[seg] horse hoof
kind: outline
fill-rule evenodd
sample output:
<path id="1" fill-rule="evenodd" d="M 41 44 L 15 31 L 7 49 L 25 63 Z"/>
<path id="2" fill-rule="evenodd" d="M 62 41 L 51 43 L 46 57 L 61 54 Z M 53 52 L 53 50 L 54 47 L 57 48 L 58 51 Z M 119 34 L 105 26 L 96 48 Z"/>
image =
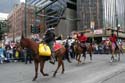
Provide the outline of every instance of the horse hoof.
<path id="1" fill-rule="evenodd" d="M 34 77 L 32 81 L 35 81 L 37 79 L 35 78 Z"/>
<path id="2" fill-rule="evenodd" d="M 114 62 L 112 61 L 114 60 L 110 60 L 110 63 Z"/>
<path id="3" fill-rule="evenodd" d="M 56 77 L 56 72 L 57 74 L 56 70 L 53 75 L 53 77 Z"/>
<path id="4" fill-rule="evenodd" d="M 63 72 L 60 74 L 64 74 L 64 70 Z"/>
<path id="5" fill-rule="evenodd" d="M 53 77 L 56 77 L 56 74 L 53 74 Z"/>
<path id="6" fill-rule="evenodd" d="M 49 74 L 45 74 L 42 76 L 49 76 Z"/>

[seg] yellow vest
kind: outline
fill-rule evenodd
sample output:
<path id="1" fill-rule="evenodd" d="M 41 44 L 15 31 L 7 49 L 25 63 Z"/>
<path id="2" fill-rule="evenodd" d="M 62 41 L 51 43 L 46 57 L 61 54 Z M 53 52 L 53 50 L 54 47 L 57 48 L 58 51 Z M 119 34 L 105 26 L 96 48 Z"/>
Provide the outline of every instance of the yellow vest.
<path id="1" fill-rule="evenodd" d="M 51 51 L 48 45 L 42 43 L 40 44 L 39 45 L 39 56 L 51 56 Z"/>

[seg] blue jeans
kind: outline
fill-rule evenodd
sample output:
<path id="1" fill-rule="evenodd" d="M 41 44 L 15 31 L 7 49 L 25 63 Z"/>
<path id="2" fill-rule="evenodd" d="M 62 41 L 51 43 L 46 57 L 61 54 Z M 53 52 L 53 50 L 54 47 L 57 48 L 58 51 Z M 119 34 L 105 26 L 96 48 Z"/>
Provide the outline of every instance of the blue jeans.
<path id="1" fill-rule="evenodd" d="M 54 51 L 54 47 L 53 49 L 54 41 L 52 41 L 48 43 L 48 46 L 50 47 L 52 54 Z"/>

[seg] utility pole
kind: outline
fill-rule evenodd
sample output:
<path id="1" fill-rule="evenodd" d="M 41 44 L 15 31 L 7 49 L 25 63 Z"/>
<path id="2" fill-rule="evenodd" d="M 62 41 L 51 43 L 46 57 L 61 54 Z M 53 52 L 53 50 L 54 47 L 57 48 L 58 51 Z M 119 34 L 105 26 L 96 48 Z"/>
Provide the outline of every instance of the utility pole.
<path id="1" fill-rule="evenodd" d="M 95 24 L 94 19 L 92 15 L 92 9 L 91 4 L 92 6 L 91 0 L 89 0 L 89 7 L 90 19 L 90 27 L 92 31 L 92 44 L 94 41 L 94 30 Z"/>
<path id="2" fill-rule="evenodd" d="M 116 29 L 117 35 L 117 42 L 119 37 L 119 33 L 120 25 L 118 24 L 118 20 L 117 7 L 117 1 L 115 0 L 115 13 L 116 25 L 117 31 Z"/>
<path id="3" fill-rule="evenodd" d="M 27 10 L 27 0 L 25 0 L 25 4 L 24 11 L 24 30 L 25 38 L 27 35 L 27 12 L 26 14 Z"/>

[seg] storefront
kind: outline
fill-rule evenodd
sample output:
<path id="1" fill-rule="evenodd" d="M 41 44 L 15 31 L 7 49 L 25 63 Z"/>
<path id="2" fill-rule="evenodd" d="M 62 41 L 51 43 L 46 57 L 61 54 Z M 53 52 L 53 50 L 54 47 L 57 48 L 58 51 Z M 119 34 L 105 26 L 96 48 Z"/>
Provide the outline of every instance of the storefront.
<path id="1" fill-rule="evenodd" d="M 86 42 L 92 42 L 92 38 L 93 39 L 95 43 L 100 43 L 104 40 L 107 40 L 112 33 L 112 29 L 104 29 L 106 30 L 101 29 L 97 29 L 93 31 L 91 30 L 87 30 L 85 34 L 87 37 L 88 35 L 88 41 Z M 125 38 L 125 32 L 119 31 L 118 33 L 118 41 L 123 41 Z M 115 30 L 114 29 L 114 34 L 116 34 L 117 36 L 117 31 Z"/>

